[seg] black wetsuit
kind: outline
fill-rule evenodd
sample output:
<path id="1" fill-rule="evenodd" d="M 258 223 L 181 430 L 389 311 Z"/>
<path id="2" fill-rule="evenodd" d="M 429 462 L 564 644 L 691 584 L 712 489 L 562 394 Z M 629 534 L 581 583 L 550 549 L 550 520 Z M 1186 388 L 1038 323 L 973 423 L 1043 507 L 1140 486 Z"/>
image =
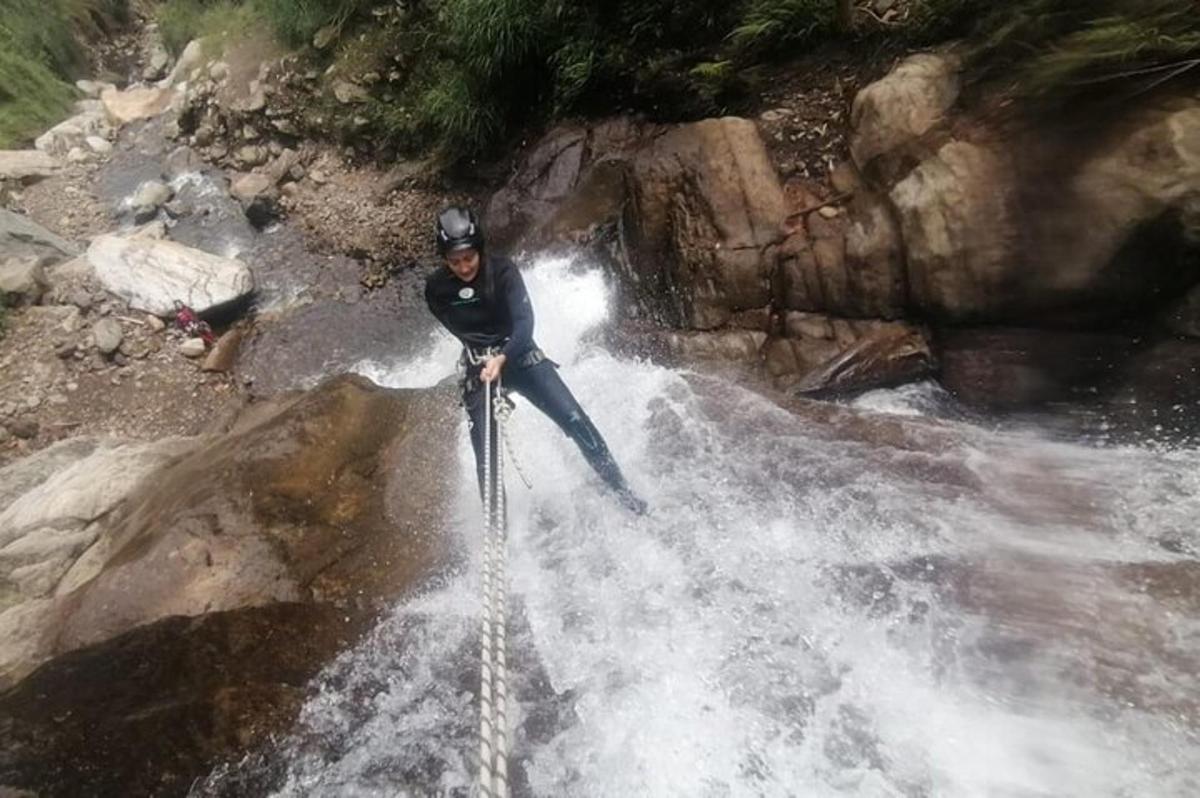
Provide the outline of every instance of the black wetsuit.
<path id="1" fill-rule="evenodd" d="M 440 268 L 427 279 L 425 293 L 427 303 L 433 315 L 473 353 L 492 348 L 507 356 L 501 376 L 504 387 L 518 393 L 553 420 L 578 446 L 593 469 L 631 507 L 640 510 L 645 507 L 630 491 L 603 438 L 557 373 L 557 365 L 544 356 L 533 340 L 533 311 L 523 280 L 516 265 L 507 257 L 483 255 L 479 271 L 471 283 L 464 282 L 446 267 Z M 468 415 L 479 480 L 483 485 L 485 391 L 478 377 L 483 363 L 472 365 L 468 358 L 462 398 Z M 493 439 L 491 451 L 496 452 L 499 444 Z"/>

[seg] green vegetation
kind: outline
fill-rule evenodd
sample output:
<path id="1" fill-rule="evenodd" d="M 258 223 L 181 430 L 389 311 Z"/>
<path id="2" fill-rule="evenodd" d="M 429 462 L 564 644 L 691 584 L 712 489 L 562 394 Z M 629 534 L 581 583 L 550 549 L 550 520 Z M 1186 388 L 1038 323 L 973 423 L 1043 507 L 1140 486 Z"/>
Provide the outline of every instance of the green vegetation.
<path id="1" fill-rule="evenodd" d="M 1147 90 L 1190 73 L 1200 64 L 1200 9 L 1193 0 L 1024 0 L 1007 9 L 986 16 L 980 26 L 971 60 L 980 72 L 991 77 L 1009 76 L 1020 94 L 1057 100 L 1095 90 L 1110 94 L 1114 88 L 1136 92 Z"/>
<path id="2" fill-rule="evenodd" d="M 156 17 L 165 46 L 173 55 L 178 55 L 190 40 L 203 37 L 227 35 L 253 29 L 259 23 L 259 15 L 254 7 L 234 0 L 170 0 L 159 7 Z"/>
<path id="3" fill-rule="evenodd" d="M 905 13 L 888 26 L 863 13 L 848 30 L 837 0 L 732 0 L 724 4 L 698 0 L 407 0 L 167 0 L 158 15 L 172 49 L 238 15 L 237 30 L 262 22 L 284 42 L 300 48 L 317 36 L 335 41 L 314 56 L 344 76 L 372 71 L 382 76 L 365 114 L 378 137 L 410 150 L 435 145 L 450 159 L 501 146 L 517 131 L 556 116 L 636 109 L 655 117 L 678 119 L 718 113 L 729 107 L 762 62 L 801 55 L 828 42 L 854 37 L 856 45 L 924 46 L 962 37 L 972 74 L 982 79 L 1009 81 L 1019 94 L 1059 99 L 1118 81 L 1143 87 L 1182 77 L 1200 63 L 1200 16 L 1193 0 L 1015 0 L 1005 5 L 986 0 L 916 0 L 898 5 Z"/>
<path id="4" fill-rule="evenodd" d="M 0 0 L 0 148 L 12 147 L 59 120 L 75 95 L 67 81 L 80 75 L 84 65 L 80 40 L 100 35 L 126 18 L 125 0 Z"/>

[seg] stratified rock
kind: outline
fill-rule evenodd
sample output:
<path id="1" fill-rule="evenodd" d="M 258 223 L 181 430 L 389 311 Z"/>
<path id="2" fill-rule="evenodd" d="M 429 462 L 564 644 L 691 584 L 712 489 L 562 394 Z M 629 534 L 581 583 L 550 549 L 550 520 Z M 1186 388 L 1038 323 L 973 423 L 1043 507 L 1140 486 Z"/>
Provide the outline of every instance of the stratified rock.
<path id="1" fill-rule="evenodd" d="M 24 181 L 48 177 L 56 173 L 61 167 L 61 162 L 50 154 L 36 150 L 0 150 L 0 180 Z"/>
<path id="2" fill-rule="evenodd" d="M 855 163 L 864 171 L 878 172 L 881 166 L 874 161 L 889 156 L 903 156 L 922 137 L 944 121 L 959 95 L 961 60 L 951 55 L 919 54 L 905 59 L 885 77 L 860 91 L 853 102 L 851 114 L 852 131 L 850 149 Z M 902 168 L 885 168 L 881 170 L 895 179 Z"/>
<path id="3" fill-rule="evenodd" d="M 632 207 L 628 235 L 629 273 L 625 274 L 627 286 L 652 316 L 673 326 L 708 330 L 726 324 L 734 312 L 765 307 L 771 300 L 771 280 L 776 258 L 772 247 L 783 239 L 782 224 L 787 210 L 781 188 L 754 122 L 730 117 L 679 126 L 660 137 L 634 158 L 632 165 Z"/>
<path id="4" fill-rule="evenodd" d="M 124 334 L 120 322 L 113 318 L 107 317 L 98 320 L 93 329 L 93 336 L 97 349 L 105 355 L 111 355 L 120 347 Z"/>
<path id="5" fill-rule="evenodd" d="M 236 260 L 219 257 L 169 241 L 139 238 L 128 239 L 113 235 L 103 235 L 94 240 L 86 253 L 104 287 L 123 298 L 131 307 L 161 316 L 173 314 L 176 300 L 201 313 L 241 300 L 253 291 L 253 278 L 248 267 Z"/>

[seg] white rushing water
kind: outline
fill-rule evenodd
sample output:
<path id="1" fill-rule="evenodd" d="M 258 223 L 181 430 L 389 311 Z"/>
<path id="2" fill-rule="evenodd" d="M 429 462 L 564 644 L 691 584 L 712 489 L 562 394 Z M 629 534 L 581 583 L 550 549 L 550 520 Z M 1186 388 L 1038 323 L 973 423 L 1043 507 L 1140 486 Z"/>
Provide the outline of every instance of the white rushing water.
<path id="1" fill-rule="evenodd" d="M 602 277 L 560 260 L 539 263 L 526 274 L 538 319 L 536 337 L 601 430 L 629 478 L 653 508 L 646 518 L 633 517 L 611 500 L 569 441 L 519 398 L 512 431 L 519 465 L 534 486 L 527 491 L 510 471 L 511 668 L 517 691 L 512 769 L 517 795 L 562 796 L 1187 796 L 1200 795 L 1200 644 L 1195 519 L 1200 517 L 1200 456 L 1194 451 L 1088 448 L 921 417 L 922 389 L 875 393 L 844 409 L 789 413 L 737 385 L 616 357 L 587 343 L 587 334 L 609 314 Z M 461 490 L 451 531 L 468 566 L 391 614 L 368 640 L 327 669 L 284 751 L 277 796 L 468 795 L 476 769 L 479 511 L 464 423 L 460 432 Z M 384 385 L 432 385 L 452 373 L 456 346 L 440 334 L 415 362 L 360 364 L 359 370 Z"/>

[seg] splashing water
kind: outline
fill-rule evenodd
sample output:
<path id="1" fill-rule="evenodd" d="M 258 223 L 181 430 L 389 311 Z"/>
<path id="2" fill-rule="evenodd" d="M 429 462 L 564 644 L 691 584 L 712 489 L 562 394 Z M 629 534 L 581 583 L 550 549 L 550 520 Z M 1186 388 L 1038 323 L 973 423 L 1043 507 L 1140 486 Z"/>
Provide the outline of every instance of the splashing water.
<path id="1" fill-rule="evenodd" d="M 1200 517 L 1200 452 L 1091 448 L 923 417 L 923 393 L 876 394 L 854 407 L 791 414 L 728 382 L 618 358 L 586 342 L 588 332 L 607 317 L 609 298 L 600 274 L 557 259 L 525 272 L 538 318 L 537 338 L 602 431 L 627 475 L 653 508 L 646 518 L 631 517 L 608 496 L 568 440 L 519 397 L 511 433 L 532 491 L 510 478 L 510 574 L 514 613 L 510 661 L 517 694 L 513 762 L 515 793 L 545 796 L 1188 796 L 1200 794 L 1200 546 L 1193 519 Z M 329 667 L 277 764 L 276 796 L 468 795 L 474 775 L 478 633 L 478 509 L 464 424 L 459 445 L 462 483 L 451 533 L 466 554 L 467 568 L 391 614 L 362 645 Z M 360 363 L 360 371 L 389 385 L 433 384 L 453 372 L 454 344 L 440 335 L 414 363 Z"/>

